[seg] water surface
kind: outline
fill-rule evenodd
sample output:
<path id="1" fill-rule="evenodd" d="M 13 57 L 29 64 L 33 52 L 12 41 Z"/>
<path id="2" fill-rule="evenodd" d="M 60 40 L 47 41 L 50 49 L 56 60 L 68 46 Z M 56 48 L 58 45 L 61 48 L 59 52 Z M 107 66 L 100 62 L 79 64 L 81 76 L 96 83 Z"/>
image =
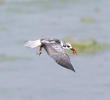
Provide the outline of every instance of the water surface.
<path id="1" fill-rule="evenodd" d="M 20 1 L 14 0 L 11 1 L 7 0 L 3 1 L 1 0 L 0 7 L 0 47 L 1 45 L 0 52 L 0 100 L 60 100 L 68 100 L 66 99 L 73 100 L 110 100 L 110 71 L 109 73 L 110 67 L 110 51 L 106 50 L 100 51 L 94 54 L 79 54 L 79 56 L 70 56 L 72 64 L 73 64 L 76 70 L 76 74 L 71 71 L 63 68 L 58 65 L 51 59 L 47 55 L 44 50 L 43 53 L 40 57 L 36 55 L 37 49 L 32 49 L 26 48 L 23 46 L 25 41 L 37 39 L 45 37 L 52 37 L 61 39 L 67 36 L 71 36 L 75 39 L 79 40 L 92 39 L 97 41 L 100 43 L 110 43 L 110 33 L 109 35 L 110 30 L 109 25 L 110 27 L 110 19 L 109 21 L 110 16 L 109 12 L 110 6 L 109 7 L 110 1 L 108 0 L 82 0 L 70 0 L 68 1 L 64 0 L 56 1 L 52 0 L 46 1 L 36 1 L 34 0 L 26 2 L 25 0 Z M 90 22 L 81 20 L 85 18 L 92 19 L 96 21 Z"/>

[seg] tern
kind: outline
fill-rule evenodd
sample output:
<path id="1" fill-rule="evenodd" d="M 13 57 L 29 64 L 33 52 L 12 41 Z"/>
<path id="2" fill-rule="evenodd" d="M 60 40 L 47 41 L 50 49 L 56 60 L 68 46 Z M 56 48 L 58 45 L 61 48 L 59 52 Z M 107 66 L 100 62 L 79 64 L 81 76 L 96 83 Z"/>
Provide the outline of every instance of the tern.
<path id="1" fill-rule="evenodd" d="M 42 51 L 42 48 L 44 48 L 49 56 L 53 58 L 56 62 L 58 64 L 65 68 L 69 69 L 75 72 L 75 70 L 72 64 L 71 63 L 70 59 L 68 55 L 65 50 L 66 49 L 74 51 L 73 52 L 73 54 L 77 54 L 76 50 L 74 49 L 70 43 L 65 42 L 58 39 L 37 39 L 39 40 L 31 41 L 27 41 L 25 44 L 26 48 L 27 47 L 33 48 L 40 47 L 39 51 L 39 55 L 41 55 Z"/>

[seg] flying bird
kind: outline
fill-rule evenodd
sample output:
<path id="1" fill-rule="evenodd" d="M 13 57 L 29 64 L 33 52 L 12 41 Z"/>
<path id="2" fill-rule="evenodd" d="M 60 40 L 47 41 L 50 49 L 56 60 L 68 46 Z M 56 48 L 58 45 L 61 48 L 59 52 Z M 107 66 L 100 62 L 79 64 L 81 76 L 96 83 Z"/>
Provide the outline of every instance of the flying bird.
<path id="1" fill-rule="evenodd" d="M 64 42 L 58 39 L 38 39 L 40 40 L 31 41 L 27 41 L 25 44 L 26 48 L 27 47 L 33 48 L 40 47 L 39 51 L 39 55 L 41 55 L 42 51 L 42 48 L 44 48 L 49 56 L 53 58 L 56 62 L 58 64 L 65 68 L 69 69 L 75 72 L 75 70 L 72 64 L 71 63 L 70 59 L 68 55 L 65 50 L 66 49 L 74 51 L 73 52 L 73 54 L 77 54 L 76 50 L 73 48 L 72 47 L 70 43 Z"/>

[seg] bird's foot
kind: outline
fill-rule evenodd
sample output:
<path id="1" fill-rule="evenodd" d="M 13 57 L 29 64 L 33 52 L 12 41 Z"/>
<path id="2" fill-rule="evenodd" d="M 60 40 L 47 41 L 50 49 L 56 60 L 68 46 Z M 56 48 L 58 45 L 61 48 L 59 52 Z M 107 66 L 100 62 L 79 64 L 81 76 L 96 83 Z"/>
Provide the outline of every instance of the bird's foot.
<path id="1" fill-rule="evenodd" d="M 43 53 L 39 51 L 38 53 L 37 51 L 37 55 L 39 55 L 39 56 Z"/>
<path id="2" fill-rule="evenodd" d="M 39 57 L 42 53 L 43 52 L 39 52 Z"/>
<path id="3" fill-rule="evenodd" d="M 40 46 L 39 53 L 38 52 L 39 56 L 42 54 L 42 46 Z"/>

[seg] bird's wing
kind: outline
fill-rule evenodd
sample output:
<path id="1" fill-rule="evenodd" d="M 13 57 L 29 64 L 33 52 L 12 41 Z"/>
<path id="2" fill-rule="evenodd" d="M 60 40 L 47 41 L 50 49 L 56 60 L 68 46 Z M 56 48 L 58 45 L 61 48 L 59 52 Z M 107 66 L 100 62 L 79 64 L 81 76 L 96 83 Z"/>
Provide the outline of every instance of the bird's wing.
<path id="1" fill-rule="evenodd" d="M 70 61 L 70 58 L 69 57 L 60 44 L 54 43 L 48 43 L 50 44 L 46 44 L 44 47 L 46 50 L 49 56 L 51 56 L 56 62 L 58 64 L 64 67 L 73 71 L 75 71 Z"/>

